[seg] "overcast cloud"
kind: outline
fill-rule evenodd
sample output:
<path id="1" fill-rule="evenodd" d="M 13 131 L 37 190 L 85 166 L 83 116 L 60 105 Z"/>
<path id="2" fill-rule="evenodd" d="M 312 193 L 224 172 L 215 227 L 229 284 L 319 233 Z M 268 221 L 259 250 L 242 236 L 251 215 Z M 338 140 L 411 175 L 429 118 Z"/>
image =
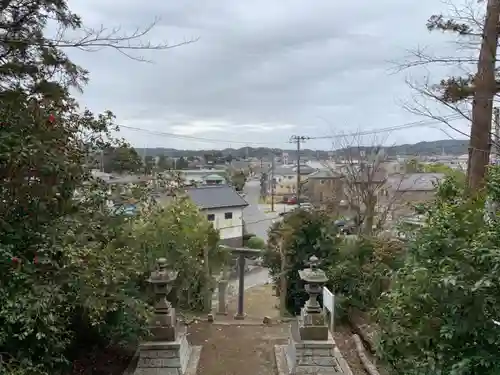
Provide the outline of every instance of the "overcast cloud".
<path id="1" fill-rule="evenodd" d="M 123 129 L 121 134 L 137 147 L 216 148 L 268 145 L 272 147 L 290 147 L 287 142 L 291 134 L 319 136 L 394 126 L 424 119 L 404 111 L 401 104 L 413 94 L 405 82 L 405 74 L 391 74 L 392 61 L 402 61 L 408 50 L 421 46 L 442 49 L 446 38 L 436 33 L 429 33 L 424 26 L 428 17 L 447 8 L 437 0 L 404 1 L 398 0 L 362 1 L 302 0 L 190 0 L 176 1 L 154 0 L 143 1 L 129 0 L 115 1 L 73 0 L 70 4 L 83 18 L 87 26 L 121 26 L 124 31 L 147 25 L 157 17 L 161 19 L 145 40 L 175 43 L 194 38 L 200 38 L 196 43 L 165 51 L 146 51 L 138 54 L 155 62 L 150 64 L 133 61 L 112 50 L 91 53 L 71 52 L 75 60 L 90 71 L 91 80 L 81 101 L 95 112 L 110 109 L 115 113 L 119 124 L 150 130 L 153 134 Z M 408 143 L 447 138 L 441 131 L 430 128 L 417 128 L 390 133 L 387 143 Z M 168 137 L 157 132 L 162 132 L 220 140 L 214 143 Z M 331 149 L 331 141 L 308 141 L 307 148 Z"/>

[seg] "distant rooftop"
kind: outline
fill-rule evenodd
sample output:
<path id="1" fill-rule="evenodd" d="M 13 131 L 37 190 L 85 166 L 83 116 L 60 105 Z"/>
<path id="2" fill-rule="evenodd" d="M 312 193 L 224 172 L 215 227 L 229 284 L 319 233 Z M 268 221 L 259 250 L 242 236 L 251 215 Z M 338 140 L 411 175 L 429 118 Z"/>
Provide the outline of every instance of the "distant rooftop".
<path id="1" fill-rule="evenodd" d="M 310 179 L 321 179 L 338 178 L 342 177 L 342 174 L 326 168 L 314 172 L 307 177 Z"/>
<path id="2" fill-rule="evenodd" d="M 410 174 L 393 176 L 389 177 L 388 182 L 391 188 L 400 191 L 431 191 L 435 190 L 435 184 L 442 180 L 446 175 L 442 173 L 414 173 Z"/>
<path id="3" fill-rule="evenodd" d="M 186 192 L 192 201 L 201 209 L 223 208 L 230 207 L 244 207 L 249 205 L 232 187 L 225 185 L 208 185 L 206 186 L 196 187 L 187 189 Z"/>
<path id="4" fill-rule="evenodd" d="M 204 176 L 203 179 L 206 180 L 211 180 L 224 181 L 225 179 L 221 176 L 218 174 L 209 174 L 211 175 Z"/>

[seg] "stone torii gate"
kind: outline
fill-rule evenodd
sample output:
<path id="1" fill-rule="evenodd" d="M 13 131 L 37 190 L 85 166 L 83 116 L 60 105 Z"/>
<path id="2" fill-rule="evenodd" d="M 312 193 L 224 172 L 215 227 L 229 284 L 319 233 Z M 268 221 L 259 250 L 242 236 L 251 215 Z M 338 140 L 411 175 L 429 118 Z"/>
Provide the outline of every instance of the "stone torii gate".
<path id="1" fill-rule="evenodd" d="M 238 266 L 238 301 L 237 312 L 233 318 L 237 320 L 244 320 L 245 316 L 244 310 L 245 272 L 246 257 L 251 256 L 258 256 L 262 254 L 261 250 L 242 247 L 240 248 L 225 246 L 221 246 L 233 254 L 238 256 L 237 262 Z M 229 280 L 227 280 L 227 273 L 225 272 L 218 284 L 218 305 L 217 314 L 222 315 L 226 315 L 227 313 L 226 299 L 225 297 Z"/>

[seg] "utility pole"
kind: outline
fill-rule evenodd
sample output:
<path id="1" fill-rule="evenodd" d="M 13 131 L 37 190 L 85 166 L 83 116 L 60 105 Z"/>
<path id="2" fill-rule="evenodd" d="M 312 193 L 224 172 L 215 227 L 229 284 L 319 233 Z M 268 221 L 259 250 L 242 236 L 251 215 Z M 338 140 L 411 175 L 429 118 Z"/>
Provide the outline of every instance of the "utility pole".
<path id="1" fill-rule="evenodd" d="M 489 163 L 493 101 L 497 88 L 495 73 L 497 46 L 499 33 L 498 22 L 500 15 L 500 0 L 487 0 L 485 20 L 482 34 L 483 36 L 478 59 L 477 70 L 474 81 L 473 88 L 472 122 L 470 135 L 469 154 L 467 173 L 467 183 L 469 191 L 474 192 L 479 191 L 484 184 L 484 179 L 486 172 L 486 167 Z"/>
<path id="2" fill-rule="evenodd" d="M 304 136 L 297 136 L 295 135 L 291 137 L 290 142 L 292 143 L 296 143 L 297 151 L 297 177 L 296 186 L 297 184 L 296 191 L 297 204 L 300 208 L 300 193 L 301 189 L 300 184 L 301 184 L 300 165 L 300 148 L 301 142 L 305 142 L 306 140 L 310 139 L 310 137 Z"/>
<path id="3" fill-rule="evenodd" d="M 272 154 L 271 169 L 271 211 L 274 212 L 275 194 L 275 184 L 274 179 L 275 161 L 274 154 Z"/>

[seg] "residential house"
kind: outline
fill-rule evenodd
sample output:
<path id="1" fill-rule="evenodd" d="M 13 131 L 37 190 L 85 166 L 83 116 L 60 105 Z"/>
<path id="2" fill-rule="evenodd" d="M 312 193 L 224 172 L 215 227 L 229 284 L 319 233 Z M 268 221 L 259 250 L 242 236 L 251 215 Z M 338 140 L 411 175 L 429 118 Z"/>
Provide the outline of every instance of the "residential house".
<path id="1" fill-rule="evenodd" d="M 279 166 L 275 167 L 274 171 L 269 170 L 268 175 L 269 182 L 268 185 L 270 188 L 274 183 L 274 194 L 277 196 L 281 196 L 286 197 L 295 195 L 297 192 L 297 168 L 292 166 Z M 317 170 L 305 165 L 300 166 L 301 183 L 305 184 L 307 180 L 307 176 L 316 171 Z"/>
<path id="2" fill-rule="evenodd" d="M 406 216 L 415 214 L 414 206 L 428 201 L 433 199 L 436 191 L 437 185 L 441 180 L 445 178 L 445 174 L 441 173 L 410 173 L 412 174 L 390 176 L 387 180 L 386 197 L 386 205 L 391 207 L 391 215 L 392 220 L 396 220 Z"/>
<path id="3" fill-rule="evenodd" d="M 185 191 L 192 201 L 198 206 L 201 211 L 220 233 L 220 237 L 223 244 L 230 246 L 241 247 L 243 244 L 244 224 L 243 219 L 243 209 L 249 205 L 232 187 L 225 185 L 207 185 L 194 188 L 189 188 Z"/>
<path id="4" fill-rule="evenodd" d="M 309 199 L 312 204 L 319 207 L 325 207 L 334 204 L 338 205 L 341 201 L 345 199 L 344 188 L 344 184 L 345 180 L 343 175 L 330 169 L 325 168 L 312 173 L 308 177 L 304 193 Z"/>
<path id="5" fill-rule="evenodd" d="M 223 170 L 205 169 L 191 169 L 189 170 L 181 170 L 173 172 L 178 173 L 183 180 L 187 184 L 205 184 L 205 178 L 212 175 L 217 174 L 222 177 Z M 212 181 L 214 180 L 209 180 Z"/>
<path id="6" fill-rule="evenodd" d="M 209 174 L 211 175 L 204 176 L 202 179 L 204 184 L 207 185 L 221 185 L 226 184 L 226 182 L 225 178 L 218 174 Z"/>
<path id="7" fill-rule="evenodd" d="M 387 172 L 379 166 L 365 163 L 351 165 L 343 165 L 341 170 L 345 178 L 344 183 L 345 205 L 343 215 L 353 217 L 359 215 L 373 217 L 371 214 L 377 214 L 381 209 L 380 203 L 386 195 L 385 190 L 385 183 L 387 179 Z"/>

